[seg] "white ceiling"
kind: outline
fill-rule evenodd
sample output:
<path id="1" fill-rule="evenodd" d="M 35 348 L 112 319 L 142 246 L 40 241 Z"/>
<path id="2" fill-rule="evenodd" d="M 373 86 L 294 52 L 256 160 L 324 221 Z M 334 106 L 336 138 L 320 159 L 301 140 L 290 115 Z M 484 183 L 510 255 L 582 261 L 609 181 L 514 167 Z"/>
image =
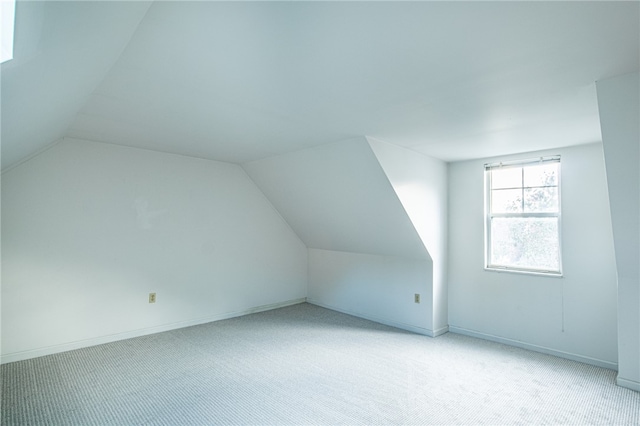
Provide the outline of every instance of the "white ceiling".
<path id="1" fill-rule="evenodd" d="M 594 81 L 639 70 L 640 8 L 638 2 L 317 2 L 17 2 L 14 60 L 2 64 L 2 165 L 7 167 L 64 136 L 146 148 L 239 163 L 359 136 L 370 136 L 448 161 L 483 157 L 601 141 Z"/>

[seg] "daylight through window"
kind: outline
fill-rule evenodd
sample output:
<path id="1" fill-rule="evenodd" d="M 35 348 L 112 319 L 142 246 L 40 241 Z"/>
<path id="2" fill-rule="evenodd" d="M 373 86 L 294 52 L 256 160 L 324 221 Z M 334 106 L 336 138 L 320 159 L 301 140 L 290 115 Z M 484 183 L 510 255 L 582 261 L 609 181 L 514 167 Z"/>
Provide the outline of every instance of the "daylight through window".
<path id="1" fill-rule="evenodd" d="M 486 192 L 485 197 L 486 225 L 486 268 L 557 275 L 561 275 L 560 218 L 560 156 L 517 162 L 492 164 L 485 165 Z"/>
<path id="2" fill-rule="evenodd" d="M 0 63 L 13 59 L 14 22 L 15 20 L 15 0 L 0 0 Z"/>

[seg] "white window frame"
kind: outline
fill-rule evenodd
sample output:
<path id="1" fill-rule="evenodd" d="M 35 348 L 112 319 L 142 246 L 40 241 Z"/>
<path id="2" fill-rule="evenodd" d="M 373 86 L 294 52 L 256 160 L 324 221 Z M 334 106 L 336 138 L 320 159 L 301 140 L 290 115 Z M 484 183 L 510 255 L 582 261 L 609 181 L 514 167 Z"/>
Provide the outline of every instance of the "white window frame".
<path id="1" fill-rule="evenodd" d="M 540 157 L 532 159 L 495 163 L 491 163 L 485 164 L 484 180 L 485 188 L 485 270 L 492 271 L 510 272 L 557 277 L 563 277 L 562 266 L 562 238 L 561 225 L 562 221 L 561 206 L 561 173 L 560 168 L 561 160 L 559 155 L 556 156 Z M 512 266 L 491 264 L 491 224 L 494 217 L 498 218 L 503 217 L 553 217 L 557 218 L 558 239 L 558 270 L 553 270 L 516 267 Z M 512 167 L 522 167 L 523 169 L 527 167 L 550 162 L 558 162 L 559 172 L 557 177 L 558 199 L 558 211 L 549 213 L 534 213 L 530 212 L 512 213 L 493 213 L 491 210 L 491 197 L 492 193 L 491 176 L 490 170 L 494 169 Z M 527 189 L 522 182 L 522 190 Z"/>

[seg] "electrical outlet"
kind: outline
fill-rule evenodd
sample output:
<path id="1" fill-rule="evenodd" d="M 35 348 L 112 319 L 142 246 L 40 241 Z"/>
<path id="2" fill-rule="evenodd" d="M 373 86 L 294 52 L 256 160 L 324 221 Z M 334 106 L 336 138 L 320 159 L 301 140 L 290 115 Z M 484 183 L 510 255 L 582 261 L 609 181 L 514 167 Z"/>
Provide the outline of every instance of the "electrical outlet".
<path id="1" fill-rule="evenodd" d="M 156 301 L 156 293 L 149 293 L 149 303 L 155 303 Z"/>
<path id="2" fill-rule="evenodd" d="M 414 294 L 414 302 L 419 304 L 420 302 L 420 294 Z"/>

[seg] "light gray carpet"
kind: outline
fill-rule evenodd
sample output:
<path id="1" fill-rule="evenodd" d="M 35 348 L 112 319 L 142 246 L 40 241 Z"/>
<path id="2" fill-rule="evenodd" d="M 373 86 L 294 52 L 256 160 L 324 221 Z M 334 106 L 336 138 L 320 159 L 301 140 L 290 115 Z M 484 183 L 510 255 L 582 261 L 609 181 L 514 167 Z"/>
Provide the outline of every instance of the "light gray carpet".
<path id="1" fill-rule="evenodd" d="M 640 393 L 616 386 L 614 371 L 451 333 L 432 339 L 306 304 L 281 309 L 34 359 L 2 365 L 2 425 L 75 424 L 81 425 L 290 424 L 443 424 L 640 424 Z"/>

